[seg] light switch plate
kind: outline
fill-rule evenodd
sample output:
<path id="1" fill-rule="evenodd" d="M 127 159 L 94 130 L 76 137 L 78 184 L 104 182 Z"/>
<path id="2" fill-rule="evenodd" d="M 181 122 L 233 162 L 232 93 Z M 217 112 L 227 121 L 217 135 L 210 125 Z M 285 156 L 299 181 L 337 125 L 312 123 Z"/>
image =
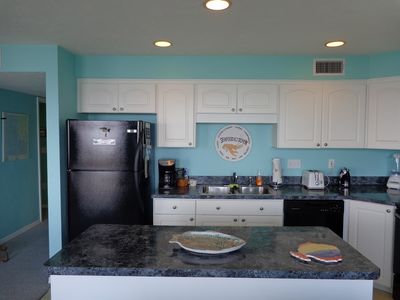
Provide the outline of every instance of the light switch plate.
<path id="1" fill-rule="evenodd" d="M 328 168 L 331 169 L 335 167 L 335 160 L 333 159 L 329 159 L 328 162 Z"/>
<path id="2" fill-rule="evenodd" d="M 301 167 L 301 160 L 297 159 L 288 159 L 287 164 L 287 168 L 290 169 L 300 169 Z"/>

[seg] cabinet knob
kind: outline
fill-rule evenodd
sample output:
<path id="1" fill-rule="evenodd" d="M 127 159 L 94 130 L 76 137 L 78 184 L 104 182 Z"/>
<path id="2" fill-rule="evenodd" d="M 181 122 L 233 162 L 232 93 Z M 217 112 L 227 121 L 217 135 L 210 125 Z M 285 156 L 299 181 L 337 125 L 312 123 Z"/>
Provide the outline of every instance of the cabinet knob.
<path id="1" fill-rule="evenodd" d="M 247 220 L 243 219 L 240 221 L 244 222 Z"/>
<path id="2" fill-rule="evenodd" d="M 244 110 L 241 108 L 239 108 L 239 111 L 242 112 Z"/>
<path id="3" fill-rule="evenodd" d="M 194 218 L 190 218 L 190 221 L 193 222 L 194 220 Z"/>
<path id="4" fill-rule="evenodd" d="M 218 206 L 217 205 L 216 210 L 220 210 L 220 207 Z"/>
<path id="5" fill-rule="evenodd" d="M 325 148 L 327 145 L 328 147 L 328 143 L 324 143 Z"/>
<path id="6" fill-rule="evenodd" d="M 387 213 L 391 213 L 391 210 L 389 209 L 386 210 Z"/>
<path id="7" fill-rule="evenodd" d="M 112 110 L 115 111 L 117 110 L 116 107 L 113 107 Z"/>
<path id="8" fill-rule="evenodd" d="M 232 221 L 237 222 L 239 220 L 236 218 Z"/>
<path id="9" fill-rule="evenodd" d="M 191 146 L 192 146 L 192 142 L 189 142 L 188 145 Z"/>
<path id="10" fill-rule="evenodd" d="M 175 204 L 172 208 L 175 210 L 176 208 L 177 210 L 177 206 Z"/>
<path id="11" fill-rule="evenodd" d="M 235 112 L 235 108 L 231 108 L 231 111 L 234 112 Z"/>
<path id="12" fill-rule="evenodd" d="M 316 146 L 319 147 L 321 146 L 320 143 L 317 143 Z"/>
<path id="13" fill-rule="evenodd" d="M 265 209 L 262 207 L 260 207 L 260 211 L 263 211 Z"/>
<path id="14" fill-rule="evenodd" d="M 120 107 L 120 111 L 124 111 L 124 108 L 122 107 Z"/>

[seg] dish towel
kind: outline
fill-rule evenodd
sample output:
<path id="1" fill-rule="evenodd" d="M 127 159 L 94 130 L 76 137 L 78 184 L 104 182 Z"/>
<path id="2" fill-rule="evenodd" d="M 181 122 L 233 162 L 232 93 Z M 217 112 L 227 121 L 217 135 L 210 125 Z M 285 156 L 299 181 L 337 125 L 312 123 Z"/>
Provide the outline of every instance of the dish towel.
<path id="1" fill-rule="evenodd" d="M 310 242 L 306 242 L 299 245 L 297 252 L 293 251 L 290 251 L 290 255 L 295 258 L 303 262 L 310 262 L 313 260 L 317 262 L 323 263 L 327 264 L 338 263 L 342 261 L 342 256 L 340 250 L 336 246 L 328 244 L 316 243 Z"/>

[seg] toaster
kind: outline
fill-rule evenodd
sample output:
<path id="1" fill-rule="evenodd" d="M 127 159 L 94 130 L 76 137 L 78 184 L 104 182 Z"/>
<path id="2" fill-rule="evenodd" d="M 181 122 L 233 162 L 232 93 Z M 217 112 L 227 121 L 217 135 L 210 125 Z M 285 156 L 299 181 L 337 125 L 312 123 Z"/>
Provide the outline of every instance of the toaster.
<path id="1" fill-rule="evenodd" d="M 317 170 L 304 170 L 302 174 L 302 185 L 306 187 L 308 189 L 323 189 L 325 188 L 324 181 L 324 175 L 321 171 Z"/>

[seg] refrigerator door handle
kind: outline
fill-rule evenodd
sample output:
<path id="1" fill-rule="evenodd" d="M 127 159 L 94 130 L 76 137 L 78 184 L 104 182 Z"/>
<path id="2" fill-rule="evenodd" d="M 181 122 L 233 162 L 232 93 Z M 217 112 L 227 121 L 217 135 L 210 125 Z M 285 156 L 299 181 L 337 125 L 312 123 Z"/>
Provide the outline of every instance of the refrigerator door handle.
<path id="1" fill-rule="evenodd" d="M 141 177 L 137 176 L 134 176 L 134 181 L 135 189 L 137 192 L 137 197 L 138 197 L 137 201 L 142 214 L 146 213 L 145 212 L 145 210 L 143 200 L 143 196 L 141 190 L 142 187 L 141 187 L 139 179 Z"/>

